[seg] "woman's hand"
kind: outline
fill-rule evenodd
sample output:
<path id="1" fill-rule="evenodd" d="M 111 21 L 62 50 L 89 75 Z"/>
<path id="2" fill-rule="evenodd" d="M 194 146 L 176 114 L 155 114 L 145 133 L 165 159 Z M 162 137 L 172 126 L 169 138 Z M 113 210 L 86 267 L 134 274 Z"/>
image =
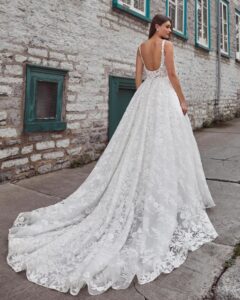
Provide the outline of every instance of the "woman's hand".
<path id="1" fill-rule="evenodd" d="M 187 103 L 184 101 L 179 103 L 181 104 L 180 105 L 182 109 L 184 115 L 187 113 L 188 109 Z"/>

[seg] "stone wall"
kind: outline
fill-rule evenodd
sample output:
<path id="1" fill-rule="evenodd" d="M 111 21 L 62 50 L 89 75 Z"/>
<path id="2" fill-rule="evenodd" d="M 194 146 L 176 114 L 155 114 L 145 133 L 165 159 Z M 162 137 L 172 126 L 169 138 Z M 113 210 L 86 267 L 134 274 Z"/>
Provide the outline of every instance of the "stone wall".
<path id="1" fill-rule="evenodd" d="M 134 78 L 136 51 L 138 45 L 147 38 L 149 25 L 148 23 L 126 13 L 112 9 L 112 0 L 75 1 L 51 0 L 44 0 L 40 2 L 36 0 L 13 0 L 0 2 L 0 158 L 0 181 L 15 180 L 64 168 L 76 163 L 86 163 L 99 158 L 107 143 L 109 75 L 121 76 Z M 171 36 L 175 46 L 175 53 L 176 67 L 184 93 L 189 104 L 189 113 L 193 128 L 201 127 L 206 121 L 211 122 L 215 117 L 213 109 L 216 96 L 216 28 L 215 1 L 212 1 L 212 21 L 211 32 L 212 48 L 210 52 L 194 48 L 194 5 L 195 1 L 191 0 L 188 4 L 188 25 L 189 39 L 186 41 L 176 36 Z M 27 133 L 23 132 L 23 125 L 25 93 L 25 75 L 26 63 L 31 63 L 39 65 L 67 69 L 68 73 L 64 94 L 66 104 L 64 108 L 68 128 L 63 132 Z M 240 65 L 234 58 L 234 27 L 231 21 L 231 59 L 222 58 L 222 79 L 221 98 L 219 104 L 220 113 L 226 118 L 232 118 L 239 113 Z M 156 13 L 165 13 L 165 2 L 153 0 L 151 4 L 151 17 Z M 235 6 L 231 4 L 231 15 L 238 4 L 236 0 Z"/>

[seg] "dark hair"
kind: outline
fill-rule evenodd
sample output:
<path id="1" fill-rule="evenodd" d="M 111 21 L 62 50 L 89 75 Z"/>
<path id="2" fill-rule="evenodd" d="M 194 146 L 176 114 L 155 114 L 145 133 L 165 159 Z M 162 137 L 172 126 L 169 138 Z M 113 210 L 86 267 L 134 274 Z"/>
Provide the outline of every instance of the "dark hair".
<path id="1" fill-rule="evenodd" d="M 170 21 L 172 25 L 172 19 L 167 16 L 160 14 L 156 14 L 153 18 L 151 22 L 150 28 L 149 30 L 149 34 L 148 38 L 150 39 L 154 34 L 156 31 L 155 25 L 157 24 L 161 26 L 164 23 L 168 21 Z"/>

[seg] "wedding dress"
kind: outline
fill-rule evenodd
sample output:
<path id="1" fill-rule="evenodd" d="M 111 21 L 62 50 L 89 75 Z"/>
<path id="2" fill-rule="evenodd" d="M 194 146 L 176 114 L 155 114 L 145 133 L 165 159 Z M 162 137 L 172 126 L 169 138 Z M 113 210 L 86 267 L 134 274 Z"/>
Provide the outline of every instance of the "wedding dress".
<path id="1" fill-rule="evenodd" d="M 26 270 L 27 279 L 37 284 L 63 292 L 69 292 L 73 295 L 77 295 L 82 287 L 86 285 L 91 295 L 101 294 L 111 287 L 115 289 L 125 289 L 130 285 L 135 275 L 140 285 L 149 282 L 158 277 L 160 273 L 169 273 L 185 261 L 189 250 L 195 250 L 205 243 L 213 240 L 218 236 L 206 212 L 206 208 L 215 206 L 205 178 L 199 152 L 188 115 L 183 113 L 176 93 L 168 77 L 164 59 L 164 40 L 162 41 L 161 65 L 157 70 L 151 71 L 144 66 L 146 78 L 135 92 L 111 139 L 92 171 L 79 188 L 65 199 L 55 204 L 30 211 L 20 213 L 9 230 L 7 262 L 15 272 Z"/>

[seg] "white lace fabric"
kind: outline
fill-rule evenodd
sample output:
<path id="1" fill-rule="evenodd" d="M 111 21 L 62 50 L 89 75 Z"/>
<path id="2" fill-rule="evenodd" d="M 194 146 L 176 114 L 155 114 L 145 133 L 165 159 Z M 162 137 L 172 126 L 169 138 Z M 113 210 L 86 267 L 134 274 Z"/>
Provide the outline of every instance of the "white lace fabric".
<path id="1" fill-rule="evenodd" d="M 123 289 L 128 287 L 136 274 L 139 283 L 143 284 L 152 281 L 162 273 L 169 273 L 185 261 L 189 250 L 194 251 L 205 243 L 214 240 L 218 235 L 206 213 L 206 208 L 215 206 L 206 182 L 198 148 L 192 130 L 188 115 L 183 114 L 176 94 L 168 78 L 163 56 L 161 66 L 156 72 L 145 69 L 147 77 L 134 94 L 112 138 L 90 174 L 77 190 L 65 199 L 55 204 L 19 214 L 9 230 L 7 263 L 17 272 L 25 270 L 28 280 L 43 286 L 63 292 L 69 292 L 73 295 L 77 295 L 83 286 L 87 285 L 90 295 L 100 294 L 111 287 L 115 289 Z"/>

